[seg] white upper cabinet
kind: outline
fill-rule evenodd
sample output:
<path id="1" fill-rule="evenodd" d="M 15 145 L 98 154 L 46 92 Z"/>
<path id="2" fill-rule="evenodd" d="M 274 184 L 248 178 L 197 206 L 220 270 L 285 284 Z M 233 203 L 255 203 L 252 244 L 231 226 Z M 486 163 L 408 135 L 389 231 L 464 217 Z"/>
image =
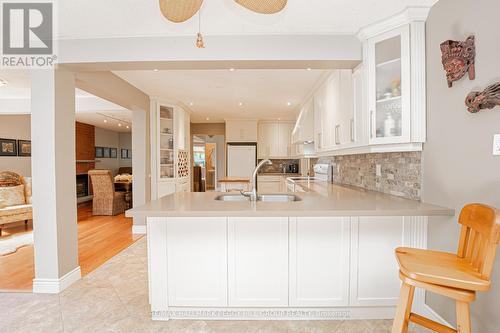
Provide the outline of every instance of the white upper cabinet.
<path id="1" fill-rule="evenodd" d="M 292 126 L 293 124 L 289 122 L 279 122 L 278 125 L 278 152 L 277 156 L 280 157 L 290 157 L 291 155 L 291 138 Z"/>
<path id="2" fill-rule="evenodd" d="M 322 85 L 316 92 L 314 96 L 314 146 L 316 152 L 320 152 L 324 150 L 324 131 L 327 126 L 325 126 L 323 119 L 326 112 L 326 86 Z"/>
<path id="3" fill-rule="evenodd" d="M 384 22 L 380 22 L 362 29 L 358 36 L 363 41 L 364 55 L 364 64 L 366 70 L 368 110 L 367 111 L 369 143 L 375 145 L 391 144 L 397 150 L 405 145 L 414 150 L 421 150 L 421 143 L 426 141 L 425 128 L 426 118 L 425 51 L 425 22 L 428 12 L 428 8 L 409 8 L 404 12 Z"/>
<path id="4" fill-rule="evenodd" d="M 257 120 L 226 120 L 226 142 L 257 142 Z"/>
<path id="5" fill-rule="evenodd" d="M 258 128 L 258 158 L 287 158 L 293 155 L 291 147 L 291 135 L 293 123 L 289 122 L 278 122 L 264 121 L 259 123 Z"/>
<path id="6" fill-rule="evenodd" d="M 315 140 L 314 135 L 314 101 L 311 97 L 304 105 L 301 110 L 294 128 L 292 132 L 292 144 L 304 144 L 304 142 L 312 142 Z"/>
<path id="7" fill-rule="evenodd" d="M 354 119 L 353 112 L 352 71 L 343 69 L 341 70 L 334 70 L 324 83 L 316 92 L 314 96 L 314 132 L 315 148 L 316 152 L 321 152 L 334 150 L 349 143 L 351 136 L 350 132 Z"/>
<path id="8" fill-rule="evenodd" d="M 362 145 L 368 145 L 368 133 L 366 123 L 366 109 L 367 103 L 365 90 L 366 82 L 364 79 L 364 66 L 361 64 L 353 70 L 352 79 L 352 89 L 353 97 L 352 99 L 353 103 L 352 108 L 353 112 L 352 115 L 353 117 L 350 122 L 349 135 L 350 144 L 353 146 Z"/>
<path id="9" fill-rule="evenodd" d="M 370 127 L 370 143 L 401 143 L 410 141 L 410 56 L 409 25 L 399 28 L 370 39 L 367 44 L 369 56 L 368 60 Z"/>
<path id="10" fill-rule="evenodd" d="M 425 52 L 425 22 L 429 8 L 411 8 L 385 21 L 363 28 L 358 35 L 363 44 L 363 62 L 353 70 L 347 69 L 337 69 L 332 71 L 323 84 L 315 90 L 313 100 L 313 125 L 307 127 L 313 129 L 314 152 L 321 155 L 332 154 L 385 152 L 421 150 L 426 139 Z M 305 106 L 301 111 L 295 127 L 292 140 L 295 145 L 302 140 L 301 132 L 306 132 L 304 122 L 308 110 Z"/>
<path id="11" fill-rule="evenodd" d="M 334 132 L 335 136 L 335 144 L 344 146 L 350 144 L 352 141 L 352 133 L 355 119 L 353 105 L 353 92 L 352 77 L 353 75 L 351 70 L 340 70 L 339 76 L 340 84 L 337 90 L 338 92 L 338 109 L 336 113 L 335 125 L 336 131 Z"/>

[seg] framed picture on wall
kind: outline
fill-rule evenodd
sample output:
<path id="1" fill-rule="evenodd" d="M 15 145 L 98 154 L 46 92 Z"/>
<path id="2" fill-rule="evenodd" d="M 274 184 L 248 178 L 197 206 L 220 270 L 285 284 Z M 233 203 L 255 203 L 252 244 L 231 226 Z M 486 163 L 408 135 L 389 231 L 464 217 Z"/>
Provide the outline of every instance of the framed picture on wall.
<path id="1" fill-rule="evenodd" d="M 0 156 L 17 156 L 17 143 L 15 139 L 4 139 L 0 138 Z"/>
<path id="2" fill-rule="evenodd" d="M 121 159 L 127 159 L 128 151 L 127 149 L 121 149 Z"/>
<path id="3" fill-rule="evenodd" d="M 110 158 L 115 158 L 116 160 L 117 156 L 117 148 L 110 148 Z"/>
<path id="4" fill-rule="evenodd" d="M 103 152 L 103 147 L 95 147 L 95 158 L 103 158 L 104 150 Z"/>
<path id="5" fill-rule="evenodd" d="M 106 147 L 104 147 L 103 150 L 103 158 L 110 158 L 110 148 Z"/>
<path id="6" fill-rule="evenodd" d="M 18 156 L 23 156 L 30 157 L 31 155 L 31 141 L 27 140 L 18 140 L 17 142 L 18 152 Z"/>

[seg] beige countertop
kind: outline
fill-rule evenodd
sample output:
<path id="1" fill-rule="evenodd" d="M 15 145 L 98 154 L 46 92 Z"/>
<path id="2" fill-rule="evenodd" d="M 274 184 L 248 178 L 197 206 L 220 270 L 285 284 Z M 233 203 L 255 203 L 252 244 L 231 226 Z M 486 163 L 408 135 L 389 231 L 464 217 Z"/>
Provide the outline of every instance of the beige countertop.
<path id="1" fill-rule="evenodd" d="M 214 198 L 222 193 L 216 192 L 189 192 L 172 194 L 125 212 L 127 217 L 191 217 L 244 216 L 292 216 L 425 216 L 454 216 L 454 210 L 447 208 L 357 188 L 324 183 L 314 185 L 316 189 L 303 193 L 295 193 L 303 200 L 292 202 L 238 202 L 218 201 Z"/>

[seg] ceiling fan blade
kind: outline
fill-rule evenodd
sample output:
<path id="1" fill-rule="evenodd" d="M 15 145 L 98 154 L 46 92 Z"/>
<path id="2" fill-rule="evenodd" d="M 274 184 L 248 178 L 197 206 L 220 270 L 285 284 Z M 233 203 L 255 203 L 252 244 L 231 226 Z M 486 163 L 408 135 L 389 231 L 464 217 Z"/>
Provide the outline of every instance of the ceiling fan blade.
<path id="1" fill-rule="evenodd" d="M 273 14 L 279 12 L 284 9 L 287 4 L 287 0 L 233 0 L 238 4 L 254 12 L 265 14 Z"/>
<path id="2" fill-rule="evenodd" d="M 196 14 L 199 10 L 204 0 L 159 0 L 160 8 L 163 15 L 169 20 L 176 23 L 180 23 L 186 21 Z"/>

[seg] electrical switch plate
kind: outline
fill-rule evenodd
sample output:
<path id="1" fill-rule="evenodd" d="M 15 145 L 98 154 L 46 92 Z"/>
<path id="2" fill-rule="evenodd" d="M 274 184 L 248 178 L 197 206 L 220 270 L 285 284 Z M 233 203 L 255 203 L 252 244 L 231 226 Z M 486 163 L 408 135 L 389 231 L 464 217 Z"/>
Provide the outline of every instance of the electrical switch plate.
<path id="1" fill-rule="evenodd" d="M 494 134 L 493 147 L 493 155 L 500 155 L 500 134 L 496 134 L 495 136 Z"/>
<path id="2" fill-rule="evenodd" d="M 379 176 L 380 178 L 381 174 L 381 166 L 380 164 L 376 164 L 376 176 Z"/>

